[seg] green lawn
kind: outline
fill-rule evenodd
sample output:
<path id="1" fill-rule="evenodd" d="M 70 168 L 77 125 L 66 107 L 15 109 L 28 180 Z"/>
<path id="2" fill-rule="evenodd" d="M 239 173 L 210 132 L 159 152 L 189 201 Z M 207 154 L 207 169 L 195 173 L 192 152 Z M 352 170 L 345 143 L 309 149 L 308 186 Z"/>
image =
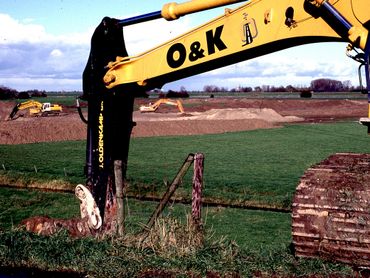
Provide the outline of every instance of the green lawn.
<path id="1" fill-rule="evenodd" d="M 338 123 L 334 124 L 318 124 L 288 125 L 283 128 L 211 135 L 195 136 L 139 138 L 132 139 L 129 158 L 128 177 L 131 193 L 150 194 L 158 194 L 165 189 L 164 181 L 171 181 L 188 153 L 193 152 L 203 152 L 205 156 L 204 187 L 204 197 L 211 199 L 219 199 L 226 203 L 261 204 L 268 207 L 289 207 L 300 176 L 311 165 L 320 161 L 329 155 L 338 152 L 370 152 L 370 139 L 366 134 L 366 129 L 356 123 Z M 0 175 L 15 183 L 31 184 L 39 181 L 55 181 L 68 183 L 72 189 L 78 183 L 84 183 L 83 167 L 84 163 L 85 144 L 82 140 L 72 142 L 63 142 L 17 145 L 0 145 L 0 163 L 5 169 L 0 170 Z M 9 218 L 18 210 L 19 197 L 27 200 L 26 205 L 28 213 L 41 214 L 45 209 L 45 214 L 53 213 L 53 194 L 49 193 L 51 197 L 41 197 L 37 191 L 26 192 L 8 196 L 11 201 L 8 210 L 8 216 L 0 215 L 3 226 L 9 227 L 11 221 L 17 222 L 25 216 Z M 259 222 L 253 217 L 261 212 L 244 212 L 236 218 L 243 219 L 238 223 L 228 223 L 232 217 L 225 217 L 231 210 L 237 216 L 240 212 L 236 209 L 226 209 L 218 218 L 216 208 L 208 208 L 205 217 L 210 220 L 209 225 L 215 227 L 215 233 L 233 235 L 233 230 L 239 231 L 241 226 L 245 227 L 254 226 L 243 224 Z M 191 197 L 191 171 L 189 171 L 177 193 L 179 195 Z M 59 197 L 62 206 L 71 200 L 78 204 L 69 194 Z M 274 216 L 286 229 L 289 217 L 280 219 Z M 78 208 L 66 214 L 61 210 L 56 210 L 63 217 L 78 212 Z M 238 242 L 244 242 L 244 235 L 249 232 L 237 233 Z M 251 213 L 253 219 L 244 218 Z M 146 220 L 139 219 L 132 222 L 141 222 Z M 284 236 L 284 243 L 290 239 Z M 149 213 L 143 219 L 149 218 Z M 7 198 L 8 194 L 1 194 Z"/>
<path id="2" fill-rule="evenodd" d="M 72 194 L 44 192 L 33 190 L 0 188 L 0 202 L 2 206 L 0 213 L 0 265 L 19 265 L 52 269 L 68 268 L 83 272 L 87 271 L 102 277 L 106 274 L 127 277 L 141 269 L 169 269 L 184 273 L 191 272 L 204 274 L 209 270 L 218 270 L 224 272 L 236 271 L 247 277 L 259 271 L 268 275 L 278 273 L 288 276 L 318 274 L 325 276 L 334 273 L 346 274 L 351 273 L 347 268 L 314 260 L 296 260 L 289 251 L 290 237 L 290 213 L 285 213 L 218 207 L 203 207 L 203 219 L 207 233 L 207 244 L 195 254 L 185 258 L 164 258 L 149 250 L 133 250 L 116 241 L 91 242 L 70 240 L 59 234 L 51 239 L 32 236 L 16 231 L 9 233 L 10 227 L 16 227 L 22 219 L 35 215 L 46 215 L 59 218 L 79 217 L 78 201 Z M 268 206 L 289 207 L 297 183 L 306 168 L 337 152 L 370 152 L 370 142 L 365 129 L 358 124 L 348 123 L 288 125 L 283 128 L 211 135 L 171 137 L 136 138 L 131 141 L 128 174 L 131 193 L 158 193 L 164 190 L 164 181 L 171 181 L 189 152 L 201 152 L 205 153 L 205 198 L 216 198 L 229 202 L 246 202 Z M 37 181 L 58 180 L 72 185 L 84 181 L 83 170 L 85 148 L 83 141 L 18 145 L 0 145 L 0 177 L 7 177 L 11 182 L 28 184 Z M 126 223 L 127 233 L 135 233 L 141 230 L 157 203 L 128 199 L 126 206 L 128 215 Z M 190 209 L 188 205 L 173 204 L 165 210 L 164 216 L 172 216 L 183 221 Z M 191 173 L 188 173 L 178 194 L 190 197 Z M 61 246 L 68 251 L 61 257 L 52 256 L 52 251 Z M 101 264 L 107 273 L 101 273 L 102 269 L 92 265 Z"/>
<path id="3" fill-rule="evenodd" d="M 131 192 L 143 194 L 147 193 L 160 195 L 165 189 L 165 182 L 172 180 L 188 153 L 201 152 L 205 153 L 204 188 L 204 196 L 211 199 L 216 199 L 235 203 L 281 207 L 289 207 L 296 186 L 300 177 L 308 167 L 319 162 L 331 154 L 338 152 L 370 152 L 370 139 L 366 133 L 366 129 L 357 123 L 348 123 L 288 125 L 282 128 L 210 135 L 171 137 L 134 138 L 131 142 L 127 176 Z M 43 180 L 54 179 L 64 181 L 72 185 L 84 182 L 83 170 L 85 153 L 85 143 L 81 141 L 18 145 L 0 145 L 0 175 L 6 175 L 14 180 L 21 179 L 25 184 L 38 179 Z M 191 187 L 191 173 L 189 172 L 183 181 L 183 187 L 179 189 L 178 195 L 190 197 Z"/>

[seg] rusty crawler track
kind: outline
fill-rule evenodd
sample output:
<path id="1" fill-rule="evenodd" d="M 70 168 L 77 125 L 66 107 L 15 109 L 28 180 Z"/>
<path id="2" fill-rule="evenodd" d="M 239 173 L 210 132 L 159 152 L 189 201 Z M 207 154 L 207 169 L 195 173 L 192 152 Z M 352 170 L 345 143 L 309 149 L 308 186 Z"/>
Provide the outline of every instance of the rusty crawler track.
<path id="1" fill-rule="evenodd" d="M 300 257 L 319 257 L 346 263 L 359 267 L 370 268 L 370 154 L 358 154 L 340 153 L 331 156 L 325 160 L 306 171 L 297 188 L 292 207 L 292 231 L 295 254 Z"/>

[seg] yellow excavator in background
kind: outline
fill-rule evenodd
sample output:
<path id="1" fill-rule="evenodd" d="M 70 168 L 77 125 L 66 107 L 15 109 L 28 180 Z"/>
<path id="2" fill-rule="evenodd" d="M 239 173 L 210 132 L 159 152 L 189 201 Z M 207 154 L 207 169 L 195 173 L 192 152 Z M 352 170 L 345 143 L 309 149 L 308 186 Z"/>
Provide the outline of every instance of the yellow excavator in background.
<path id="1" fill-rule="evenodd" d="M 42 103 L 34 100 L 30 100 L 22 103 L 19 103 L 15 106 L 10 114 L 9 118 L 14 120 L 14 118 L 18 112 L 18 111 L 23 110 L 29 109 L 29 114 L 32 116 L 43 116 L 43 117 L 51 115 L 58 115 L 62 112 L 62 108 L 63 107 L 58 104 L 52 104 L 48 102 Z"/>
<path id="2" fill-rule="evenodd" d="M 141 105 L 139 108 L 140 111 L 144 113 L 145 112 L 154 112 L 158 109 L 161 104 L 165 104 L 170 105 L 177 106 L 177 107 L 181 114 L 185 113 L 182 103 L 180 100 L 172 100 L 165 98 L 161 98 L 154 103 L 150 103 L 147 105 Z"/>
<path id="3" fill-rule="evenodd" d="M 83 99 L 88 100 L 87 140 L 86 153 L 86 187 L 91 191 L 103 220 L 102 229 L 108 229 L 114 216 L 115 194 L 113 188 L 125 178 L 131 132 L 135 124 L 132 116 L 135 98 L 144 92 L 161 87 L 166 83 L 281 50 L 299 45 L 322 42 L 347 42 L 347 55 L 359 63 L 360 85 L 362 80 L 361 75 L 365 74 L 366 86 L 363 91 L 369 95 L 370 87 L 369 59 L 370 49 L 370 17 L 369 0 L 193 0 L 181 4 L 173 3 L 166 4 L 162 10 L 122 20 L 105 17 L 92 35 L 90 55 L 83 76 Z M 292 234 L 296 255 L 303 257 L 325 256 L 324 250 L 328 250 L 329 258 L 370 268 L 369 250 L 370 246 L 370 200 L 363 196 L 368 196 L 370 178 L 359 177 L 360 185 L 356 188 L 351 188 L 346 180 L 353 179 L 353 175 L 345 175 L 349 169 L 355 168 L 355 163 L 345 163 L 334 186 L 321 186 L 325 180 L 332 180 L 329 175 L 335 170 L 325 171 L 326 175 L 317 176 L 317 171 L 307 176 L 307 181 L 301 185 L 300 198 L 293 203 Z M 175 20 L 184 15 L 236 3 L 242 3 L 240 7 L 233 9 L 226 8 L 224 14 L 188 32 L 143 53 L 136 56 L 129 56 L 126 50 L 122 29 L 126 26 L 160 18 Z M 365 168 L 360 175 L 370 172 L 370 158 L 358 164 Z M 312 198 L 308 192 L 308 188 L 317 188 L 319 193 Z M 334 163 L 348 160 L 353 161 L 354 156 L 345 155 Z M 369 115 L 361 121 L 366 125 L 370 126 Z"/>

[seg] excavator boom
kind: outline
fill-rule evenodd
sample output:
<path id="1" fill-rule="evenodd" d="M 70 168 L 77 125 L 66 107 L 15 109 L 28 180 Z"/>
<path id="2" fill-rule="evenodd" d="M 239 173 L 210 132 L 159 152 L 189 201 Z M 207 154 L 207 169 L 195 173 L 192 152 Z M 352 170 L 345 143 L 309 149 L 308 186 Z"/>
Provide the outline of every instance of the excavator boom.
<path id="1" fill-rule="evenodd" d="M 228 65 L 294 46 L 311 43 L 320 42 L 338 41 L 349 42 L 352 46 L 365 50 L 368 45 L 369 16 L 363 12 L 369 3 L 365 0 L 353 2 L 344 0 L 336 1 L 297 1 L 283 0 L 276 2 L 264 0 L 250 0 L 234 10 L 226 9 L 223 15 L 172 40 L 136 56 L 119 57 L 107 65 L 109 69 L 104 76 L 104 81 L 107 88 L 112 88 L 118 85 L 134 84 L 147 90 L 160 87 L 169 82 Z M 223 4 L 227 2 L 243 2 L 241 1 L 190 1 L 183 4 L 170 3 L 166 5 L 160 14 L 167 19 L 174 19 L 187 13 L 191 13 L 198 9 L 201 10 L 212 3 Z"/>
<path id="2" fill-rule="evenodd" d="M 159 107 L 162 104 L 172 105 L 177 107 L 180 113 L 185 113 L 182 103 L 180 100 L 172 100 L 164 98 L 163 100 L 163 98 L 161 99 L 152 104 L 139 106 L 141 107 L 138 109 L 142 112 L 155 112 Z"/>

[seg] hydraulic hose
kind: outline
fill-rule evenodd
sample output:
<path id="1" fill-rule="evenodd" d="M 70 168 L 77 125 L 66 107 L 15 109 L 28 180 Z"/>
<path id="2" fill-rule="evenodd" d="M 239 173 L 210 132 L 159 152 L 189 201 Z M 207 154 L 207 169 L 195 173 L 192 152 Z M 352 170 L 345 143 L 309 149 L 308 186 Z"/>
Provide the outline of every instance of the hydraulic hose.
<path id="1" fill-rule="evenodd" d="M 84 116 L 82 112 L 82 110 L 80 106 L 78 98 L 80 97 L 77 97 L 76 100 L 76 105 L 78 112 L 79 115 L 81 120 L 86 124 L 88 123 L 88 122 Z"/>

